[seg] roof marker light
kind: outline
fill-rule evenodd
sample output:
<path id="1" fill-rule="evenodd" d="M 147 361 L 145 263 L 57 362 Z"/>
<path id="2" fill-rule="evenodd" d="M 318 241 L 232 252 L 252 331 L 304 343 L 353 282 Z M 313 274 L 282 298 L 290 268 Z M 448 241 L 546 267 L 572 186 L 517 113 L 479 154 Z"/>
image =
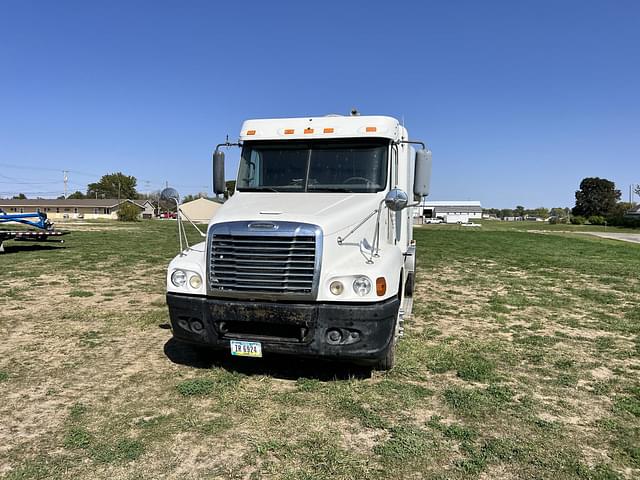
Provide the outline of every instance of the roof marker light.
<path id="1" fill-rule="evenodd" d="M 377 128 L 375 127 L 366 127 L 366 132 L 376 132 L 377 130 Z"/>
<path id="2" fill-rule="evenodd" d="M 312 134 L 314 133 L 314 129 L 310 128 L 305 128 L 304 131 L 305 134 Z"/>
<path id="3" fill-rule="evenodd" d="M 285 129 L 284 132 L 284 134 L 294 134 L 294 129 Z"/>
<path id="4" fill-rule="evenodd" d="M 247 130 L 246 135 L 254 135 L 256 134 L 256 130 Z"/>
<path id="5" fill-rule="evenodd" d="M 334 133 L 334 128 L 324 128 L 323 131 L 323 133 Z"/>

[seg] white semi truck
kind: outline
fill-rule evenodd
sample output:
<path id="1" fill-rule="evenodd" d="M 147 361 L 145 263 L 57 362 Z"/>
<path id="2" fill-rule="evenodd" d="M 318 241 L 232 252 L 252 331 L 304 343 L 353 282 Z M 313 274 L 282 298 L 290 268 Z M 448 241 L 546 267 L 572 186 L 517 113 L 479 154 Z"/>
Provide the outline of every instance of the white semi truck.
<path id="1" fill-rule="evenodd" d="M 384 116 L 333 116 L 319 117 L 245 120 L 237 143 L 219 144 L 213 155 L 214 193 L 225 193 L 224 147 L 241 147 L 235 192 L 219 209 L 207 228 L 206 241 L 185 249 L 171 261 L 167 274 L 167 301 L 175 340 L 226 351 L 233 355 L 260 357 L 270 353 L 323 358 L 371 365 L 384 371 L 394 365 L 396 342 L 403 332 L 403 321 L 411 311 L 416 264 L 412 206 L 429 193 L 431 153 L 422 142 L 410 141 L 407 130 L 398 120 Z"/>

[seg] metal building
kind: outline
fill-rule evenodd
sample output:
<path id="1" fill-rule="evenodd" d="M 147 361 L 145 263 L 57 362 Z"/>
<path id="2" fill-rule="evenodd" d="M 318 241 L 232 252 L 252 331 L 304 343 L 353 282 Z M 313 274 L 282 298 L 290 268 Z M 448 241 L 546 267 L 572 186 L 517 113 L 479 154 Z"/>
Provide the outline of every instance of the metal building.
<path id="1" fill-rule="evenodd" d="M 470 220 L 482 218 L 482 209 L 480 201 L 423 201 L 416 209 L 418 215 L 425 220 L 430 219 L 440 219 L 445 223 L 468 223 Z"/>

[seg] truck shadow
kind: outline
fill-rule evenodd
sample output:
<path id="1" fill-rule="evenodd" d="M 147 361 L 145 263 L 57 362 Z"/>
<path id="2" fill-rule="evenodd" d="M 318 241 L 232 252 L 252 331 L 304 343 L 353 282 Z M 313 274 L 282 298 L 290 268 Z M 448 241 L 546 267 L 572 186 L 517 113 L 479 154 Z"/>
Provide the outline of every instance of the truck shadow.
<path id="1" fill-rule="evenodd" d="M 52 250 L 64 249 L 67 247 L 57 245 L 35 244 L 24 244 L 26 245 L 14 244 L 15 243 L 10 244 L 4 243 L 4 252 L 0 254 L 1 255 L 13 254 L 21 252 L 41 251 Z"/>
<path id="2" fill-rule="evenodd" d="M 295 358 L 287 356 L 273 354 L 260 359 L 243 358 L 233 357 L 228 352 L 210 351 L 202 350 L 171 338 L 164 344 L 164 353 L 171 362 L 195 368 L 208 369 L 216 367 L 223 368 L 227 371 L 241 373 L 247 375 L 268 375 L 278 379 L 293 380 L 304 378 L 326 381 L 371 378 L 372 368 L 342 363 Z"/>

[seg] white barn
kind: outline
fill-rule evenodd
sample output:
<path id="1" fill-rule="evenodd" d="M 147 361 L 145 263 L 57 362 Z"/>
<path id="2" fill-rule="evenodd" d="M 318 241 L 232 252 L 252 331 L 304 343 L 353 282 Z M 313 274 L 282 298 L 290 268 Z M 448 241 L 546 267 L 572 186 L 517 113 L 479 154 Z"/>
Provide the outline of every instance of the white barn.
<path id="1" fill-rule="evenodd" d="M 416 209 L 419 216 L 423 217 L 423 219 L 438 218 L 447 223 L 468 223 L 470 220 L 482 218 L 482 209 L 480 201 L 423 201 Z"/>

